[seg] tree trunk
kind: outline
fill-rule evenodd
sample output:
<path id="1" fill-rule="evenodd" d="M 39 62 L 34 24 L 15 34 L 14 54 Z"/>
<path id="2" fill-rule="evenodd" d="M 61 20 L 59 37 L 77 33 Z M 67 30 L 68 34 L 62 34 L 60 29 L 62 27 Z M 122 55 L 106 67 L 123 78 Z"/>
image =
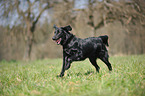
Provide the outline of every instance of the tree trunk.
<path id="1" fill-rule="evenodd" d="M 96 30 L 93 26 L 92 36 L 90 37 L 95 37 L 96 35 Z"/>
<path id="2" fill-rule="evenodd" d="M 25 45 L 26 47 L 25 48 L 24 55 L 23 59 L 27 61 L 30 60 L 31 60 L 31 55 L 32 47 L 34 39 L 34 32 L 32 31 L 30 26 L 29 25 L 28 23 L 27 32 L 27 37 Z"/>
<path id="3" fill-rule="evenodd" d="M 140 54 L 143 54 L 144 53 L 143 49 L 144 51 L 143 44 L 143 40 L 142 36 L 143 38 L 143 34 L 140 33 L 140 46 L 141 50 L 140 48 Z"/>
<path id="4" fill-rule="evenodd" d="M 24 60 L 27 60 L 25 61 L 30 60 L 31 60 L 31 54 L 33 42 L 33 38 L 29 37 L 28 37 L 26 42 L 26 46 L 24 56 Z"/>

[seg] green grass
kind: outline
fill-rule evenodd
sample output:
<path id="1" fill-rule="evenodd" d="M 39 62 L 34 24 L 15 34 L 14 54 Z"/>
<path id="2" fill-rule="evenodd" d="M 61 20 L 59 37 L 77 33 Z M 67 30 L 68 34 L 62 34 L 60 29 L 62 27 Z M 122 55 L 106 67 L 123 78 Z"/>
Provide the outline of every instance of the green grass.
<path id="1" fill-rule="evenodd" d="M 140 55 L 136 56 L 130 56 L 114 57 L 110 57 L 110 61 L 114 70 L 110 74 L 107 67 L 102 61 L 98 60 L 98 65 L 99 65 L 101 69 L 99 74 L 95 72 L 95 68 L 90 64 L 89 60 L 87 60 L 79 62 L 74 62 L 69 70 L 65 72 L 65 76 L 63 78 L 59 78 L 56 76 L 60 73 L 62 64 L 62 59 L 55 59 L 39 60 L 27 62 L 17 61 L 1 61 L 0 64 L 0 95 L 3 96 L 11 95 L 22 96 L 26 96 L 28 95 L 33 96 L 37 95 L 38 96 L 88 96 L 145 96 L 145 55 Z"/>

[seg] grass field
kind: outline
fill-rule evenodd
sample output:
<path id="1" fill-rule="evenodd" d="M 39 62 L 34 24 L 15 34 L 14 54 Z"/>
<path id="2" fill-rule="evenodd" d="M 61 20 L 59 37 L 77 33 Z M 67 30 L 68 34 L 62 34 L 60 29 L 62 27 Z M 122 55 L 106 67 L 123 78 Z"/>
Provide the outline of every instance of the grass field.
<path id="1" fill-rule="evenodd" d="M 3 96 L 11 95 L 18 96 L 36 96 L 34 95 L 41 96 L 145 96 L 145 55 L 140 55 L 136 56 L 130 56 L 114 57 L 110 57 L 110 61 L 112 64 L 113 70 L 110 74 L 107 67 L 102 61 L 98 60 L 98 64 L 101 68 L 99 74 L 95 72 L 95 68 L 90 64 L 89 60 L 87 60 L 79 62 L 74 62 L 71 67 L 65 74 L 64 78 L 59 78 L 56 76 L 60 73 L 62 64 L 62 59 L 55 59 L 39 60 L 27 62 L 17 61 L 1 61 L 0 64 L 0 95 Z"/>

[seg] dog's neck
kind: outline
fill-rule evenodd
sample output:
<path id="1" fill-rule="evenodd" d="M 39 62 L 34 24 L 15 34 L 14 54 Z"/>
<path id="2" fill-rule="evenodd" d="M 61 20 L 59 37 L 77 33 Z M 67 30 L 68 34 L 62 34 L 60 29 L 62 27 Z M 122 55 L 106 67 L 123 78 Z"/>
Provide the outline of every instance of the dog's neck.
<path id="1" fill-rule="evenodd" d="M 63 47 L 66 47 L 71 41 L 75 36 L 73 34 L 69 34 L 68 39 L 67 39 L 65 43 L 64 41 Z"/>

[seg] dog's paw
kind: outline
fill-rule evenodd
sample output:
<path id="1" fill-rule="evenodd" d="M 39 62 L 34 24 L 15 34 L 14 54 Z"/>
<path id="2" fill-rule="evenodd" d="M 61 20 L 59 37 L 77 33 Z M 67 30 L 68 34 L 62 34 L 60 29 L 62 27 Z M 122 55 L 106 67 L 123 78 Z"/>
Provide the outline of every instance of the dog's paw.
<path id="1" fill-rule="evenodd" d="M 59 74 L 61 75 L 57 75 L 57 77 L 63 77 L 65 75 L 63 74 Z"/>

